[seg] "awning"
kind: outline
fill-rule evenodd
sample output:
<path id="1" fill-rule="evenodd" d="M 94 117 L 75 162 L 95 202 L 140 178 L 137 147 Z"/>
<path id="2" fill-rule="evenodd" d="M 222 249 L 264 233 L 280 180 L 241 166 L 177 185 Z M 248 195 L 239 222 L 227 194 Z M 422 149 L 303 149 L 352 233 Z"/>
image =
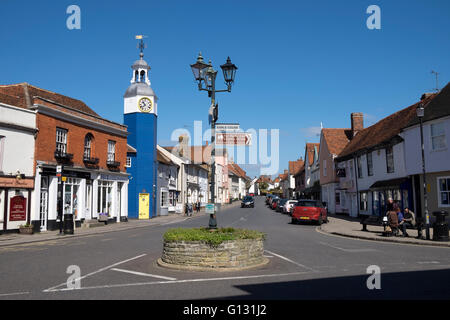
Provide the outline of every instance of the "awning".
<path id="1" fill-rule="evenodd" d="M 374 184 L 370 186 L 370 189 L 382 189 L 392 187 L 396 187 L 400 188 L 400 186 L 404 183 L 408 181 L 408 178 L 398 178 L 396 179 L 395 179 L 380 181 L 375 182 Z"/>

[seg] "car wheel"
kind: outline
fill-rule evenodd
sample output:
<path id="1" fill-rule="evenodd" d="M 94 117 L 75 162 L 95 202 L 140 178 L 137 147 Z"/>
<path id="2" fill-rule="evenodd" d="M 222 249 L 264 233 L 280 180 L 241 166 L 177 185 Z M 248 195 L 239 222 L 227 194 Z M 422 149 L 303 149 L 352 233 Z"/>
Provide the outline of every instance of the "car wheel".
<path id="1" fill-rule="evenodd" d="M 292 224 L 296 224 L 296 220 L 293 218 L 292 217 L 291 222 Z"/>
<path id="2" fill-rule="evenodd" d="M 322 225 L 323 223 L 323 218 L 321 215 L 318 220 L 318 225 Z"/>

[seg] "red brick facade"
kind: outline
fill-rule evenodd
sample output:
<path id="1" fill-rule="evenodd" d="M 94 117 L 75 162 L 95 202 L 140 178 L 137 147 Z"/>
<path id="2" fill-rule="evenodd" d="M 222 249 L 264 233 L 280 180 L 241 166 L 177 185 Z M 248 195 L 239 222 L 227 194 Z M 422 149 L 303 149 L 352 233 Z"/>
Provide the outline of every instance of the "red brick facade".
<path id="1" fill-rule="evenodd" d="M 120 162 L 120 172 L 126 172 L 125 168 L 127 152 L 127 138 L 123 137 L 85 127 L 38 113 L 37 116 L 37 127 L 39 130 L 36 140 L 36 144 L 35 161 L 43 161 L 51 163 L 56 162 L 54 153 L 56 149 L 56 128 L 67 129 L 67 153 L 73 154 L 72 162 L 74 166 L 82 167 L 86 166 L 83 160 L 84 150 L 84 142 L 86 135 L 90 133 L 93 137 L 91 151 L 91 157 L 99 159 L 98 165 L 99 169 L 108 170 L 107 162 L 108 144 L 109 140 L 115 141 L 115 161 Z"/>

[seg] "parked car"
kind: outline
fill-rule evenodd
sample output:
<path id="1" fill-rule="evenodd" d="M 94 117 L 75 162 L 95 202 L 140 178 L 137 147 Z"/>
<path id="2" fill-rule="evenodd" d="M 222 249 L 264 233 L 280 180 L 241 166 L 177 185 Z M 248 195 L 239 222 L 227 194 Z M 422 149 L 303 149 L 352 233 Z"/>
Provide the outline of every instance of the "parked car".
<path id="1" fill-rule="evenodd" d="M 254 198 L 250 196 L 245 196 L 242 201 L 241 204 L 241 208 L 248 207 L 254 208 Z"/>
<path id="2" fill-rule="evenodd" d="M 266 204 L 269 205 L 270 203 L 270 201 L 273 196 L 272 194 L 267 194 L 266 197 Z"/>
<path id="3" fill-rule="evenodd" d="M 276 210 L 277 207 L 279 202 L 281 199 L 277 197 L 273 199 L 271 204 L 271 208 L 274 210 Z"/>
<path id="4" fill-rule="evenodd" d="M 249 195 L 250 197 L 254 197 L 255 196 L 254 193 L 250 193 Z"/>
<path id="5" fill-rule="evenodd" d="M 292 212 L 291 211 L 294 206 L 297 202 L 297 200 L 290 200 L 286 201 L 286 202 L 283 207 L 283 213 L 291 215 Z"/>
<path id="6" fill-rule="evenodd" d="M 302 222 L 307 221 L 312 221 L 317 223 L 320 225 L 324 223 L 328 222 L 327 215 L 327 211 L 322 202 L 315 200 L 299 200 L 295 205 L 292 215 L 292 223 Z"/>
<path id="7" fill-rule="evenodd" d="M 281 212 L 281 213 L 283 212 L 283 208 L 285 204 L 288 200 L 289 199 L 280 199 L 280 200 L 277 206 L 276 210 L 277 212 Z"/>

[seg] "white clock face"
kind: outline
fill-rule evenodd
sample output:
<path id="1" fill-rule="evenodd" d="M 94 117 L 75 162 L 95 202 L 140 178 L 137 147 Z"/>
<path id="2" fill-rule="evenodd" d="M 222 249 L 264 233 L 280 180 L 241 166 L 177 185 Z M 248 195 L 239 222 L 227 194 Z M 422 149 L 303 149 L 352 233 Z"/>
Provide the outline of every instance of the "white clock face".
<path id="1" fill-rule="evenodd" d="M 145 97 L 139 100 L 138 105 L 139 109 L 143 112 L 151 112 L 152 110 L 152 102 L 149 98 Z"/>

